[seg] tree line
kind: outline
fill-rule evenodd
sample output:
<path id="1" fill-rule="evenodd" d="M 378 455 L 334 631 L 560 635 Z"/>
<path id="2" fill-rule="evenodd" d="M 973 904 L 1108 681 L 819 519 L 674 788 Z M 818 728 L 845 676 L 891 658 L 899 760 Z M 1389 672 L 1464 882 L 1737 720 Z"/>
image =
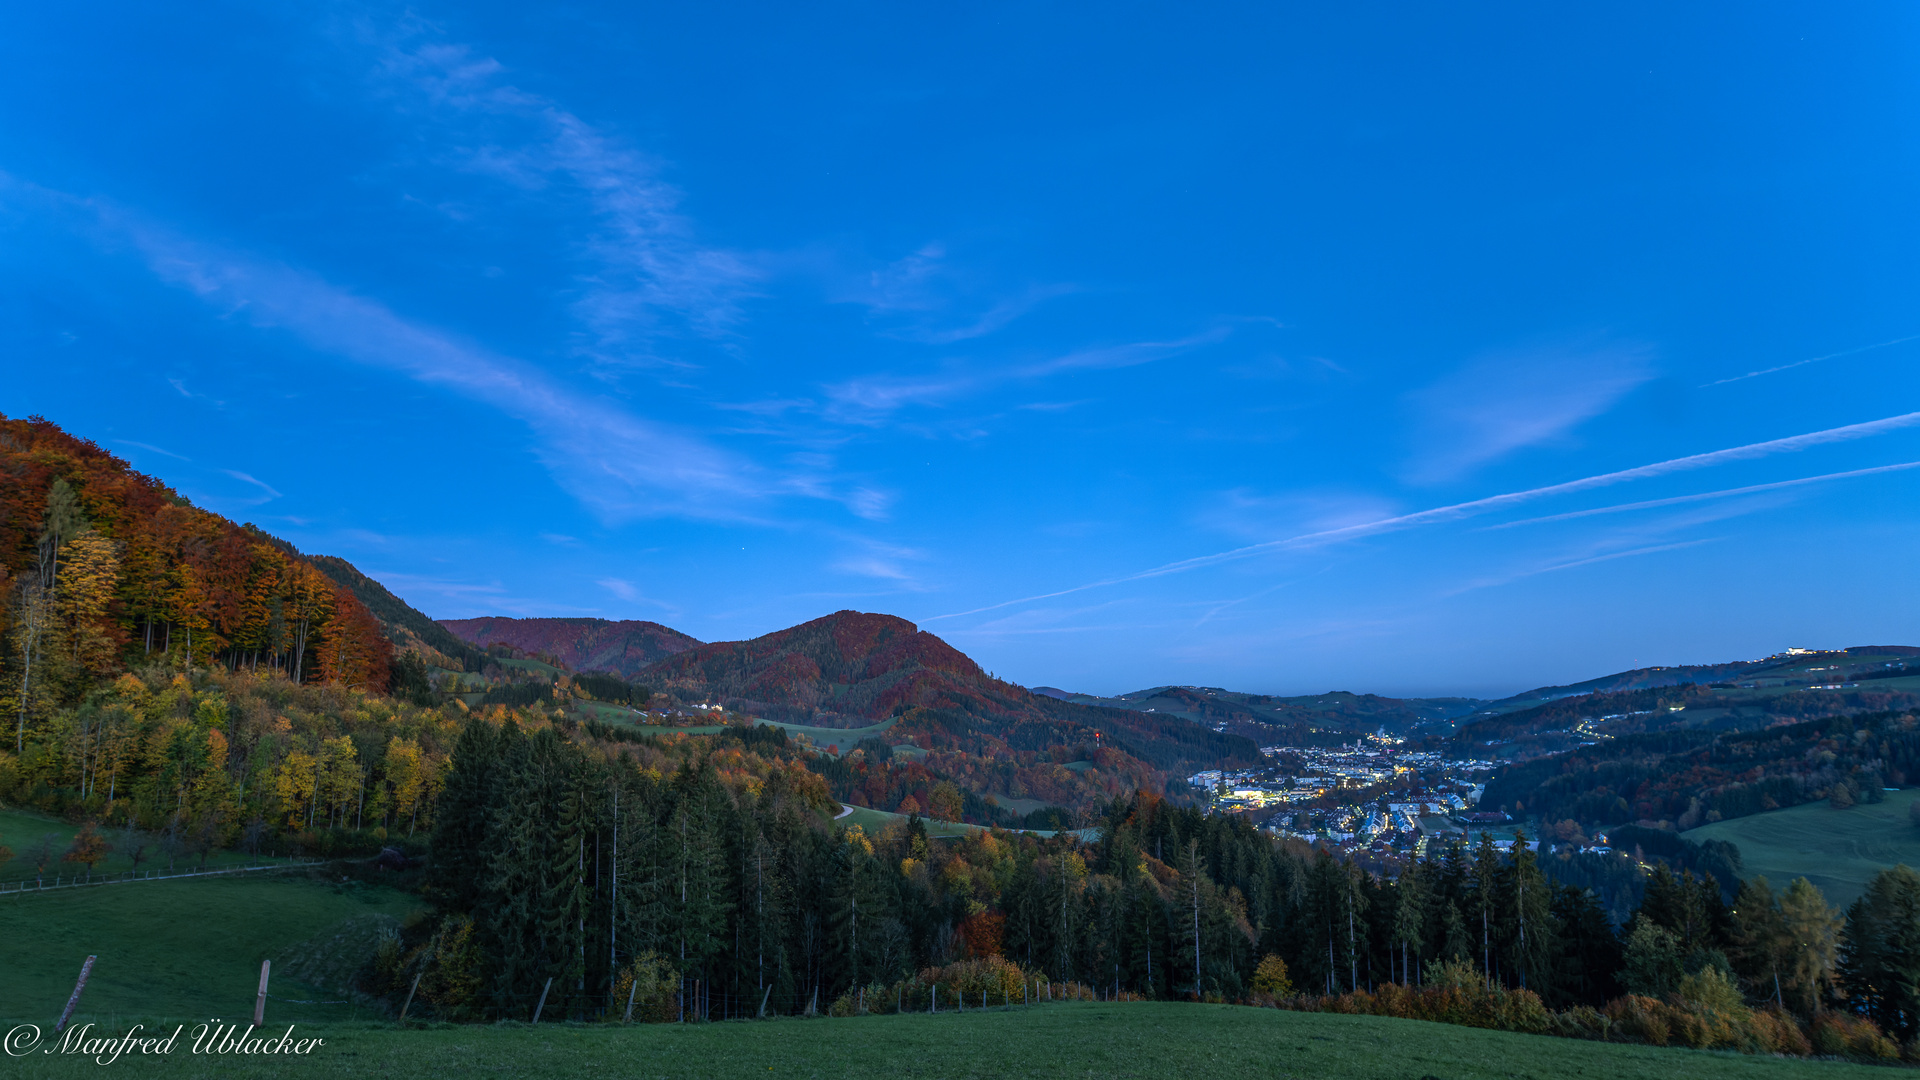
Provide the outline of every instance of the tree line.
<path id="1" fill-rule="evenodd" d="M 639 966 L 728 1009 L 798 1012 L 841 998 L 882 1000 L 920 972 L 970 958 L 1000 957 L 1044 979 L 1139 997 L 1244 1000 L 1256 994 L 1261 972 L 1284 971 L 1289 992 L 1334 996 L 1426 982 L 1468 968 L 1488 985 L 1529 992 L 1550 1008 L 1599 1007 L 1626 994 L 1659 1000 L 1702 982 L 1730 987 L 1752 1004 L 1810 1016 L 1832 1008 L 1859 1011 L 1902 1039 L 1912 1037 L 1913 995 L 1893 975 L 1920 961 L 1920 879 L 1903 869 L 1886 875 L 1843 917 L 1804 878 L 1777 892 L 1762 878 L 1744 882 L 1729 905 L 1716 878 L 1658 865 L 1625 925 L 1616 928 L 1590 891 L 1551 880 L 1526 842 L 1454 844 L 1388 878 L 1321 851 L 1276 842 L 1246 824 L 1137 793 L 1106 808 L 1096 840 L 984 830 L 941 840 L 918 815 L 893 819 L 877 832 L 834 824 L 827 786 L 798 759 L 762 758 L 716 741 L 666 772 L 646 766 L 626 747 L 580 745 L 556 731 L 470 721 L 453 749 L 432 839 L 428 889 L 439 914 L 416 928 L 389 975 L 421 974 L 421 992 L 450 1018 L 526 1018 L 544 994 L 547 1008 L 582 1018 L 605 1015 Z"/>

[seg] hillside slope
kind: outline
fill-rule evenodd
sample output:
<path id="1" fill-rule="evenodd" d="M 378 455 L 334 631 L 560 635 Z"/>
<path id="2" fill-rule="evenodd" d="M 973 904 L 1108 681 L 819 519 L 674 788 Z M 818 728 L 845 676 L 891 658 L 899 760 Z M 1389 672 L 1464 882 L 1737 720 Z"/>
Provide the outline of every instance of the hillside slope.
<path id="1" fill-rule="evenodd" d="M 156 479 L 134 471 L 125 461 L 41 418 L 0 418 L 0 582 L 9 600 L 0 611 L 0 659 L 15 676 L 8 693 L 22 693 L 20 734 L 85 692 L 92 682 L 128 666 L 162 661 L 280 669 L 298 681 L 325 681 L 385 690 L 392 651 L 376 620 L 350 589 L 338 586 L 288 542 L 199 508 Z"/>
<path id="2" fill-rule="evenodd" d="M 711 701 L 774 719 L 833 726 L 856 726 L 900 716 L 900 734 L 925 733 L 934 746 L 987 755 L 1103 742 L 1166 771 L 1256 764 L 1258 745 L 1246 738 L 1212 731 L 1180 718 L 1060 701 L 990 677 L 963 653 L 904 619 L 888 615 L 844 611 L 747 641 L 707 644 L 659 661 L 639 673 L 640 681 L 685 699 Z"/>
<path id="3" fill-rule="evenodd" d="M 1400 735 L 1445 722 L 1483 707 L 1487 703 L 1471 698 L 1400 699 L 1341 691 L 1317 695 L 1288 697 L 1231 691 L 1216 687 L 1162 686 L 1106 698 L 1041 688 L 1035 692 L 1075 703 L 1175 716 L 1225 732 L 1243 735 L 1266 745 L 1329 746 L 1381 729 Z"/>
<path id="4" fill-rule="evenodd" d="M 526 618 L 486 617 L 456 620 L 441 620 L 436 624 L 465 643 L 482 649 L 500 642 L 528 652 L 556 657 L 576 672 L 595 671 L 611 672 L 629 680 L 649 664 L 702 645 L 701 641 L 655 622 L 632 620 L 612 621 L 596 618 Z"/>
<path id="5" fill-rule="evenodd" d="M 468 644 L 411 606 L 346 560 L 336 556 L 309 556 L 314 565 L 338 585 L 347 589 L 372 612 L 397 654 L 413 649 L 428 663 L 454 670 L 478 671 L 485 666 L 485 650 Z"/>
<path id="6" fill-rule="evenodd" d="M 1858 646 L 1837 650 L 1799 650 L 1750 661 L 1734 661 L 1716 664 L 1656 666 L 1615 673 L 1573 684 L 1537 688 L 1483 705 L 1479 712 L 1493 714 L 1527 709 L 1560 699 L 1595 693 L 1611 693 L 1695 684 L 1756 682 L 1762 685 L 1782 685 L 1798 680 L 1802 683 L 1843 681 L 1887 662 L 1920 656 L 1920 647 L 1894 646 Z"/>
<path id="7" fill-rule="evenodd" d="M 1461 719 L 1452 740 L 1452 751 L 1462 757 L 1522 760 L 1631 735 L 1683 731 L 1737 731 L 1829 716 L 1920 708 L 1920 672 L 1906 667 L 1917 650 L 1904 646 L 1865 646 L 1772 659 L 1761 666 L 1745 665 L 1739 681 L 1685 682 L 1578 693 L 1515 709 L 1488 708 Z M 1648 672 L 1687 672 L 1724 671 L 1735 664 L 1677 669 L 1651 669 L 1591 681 L 1593 685 L 1642 682 Z"/>

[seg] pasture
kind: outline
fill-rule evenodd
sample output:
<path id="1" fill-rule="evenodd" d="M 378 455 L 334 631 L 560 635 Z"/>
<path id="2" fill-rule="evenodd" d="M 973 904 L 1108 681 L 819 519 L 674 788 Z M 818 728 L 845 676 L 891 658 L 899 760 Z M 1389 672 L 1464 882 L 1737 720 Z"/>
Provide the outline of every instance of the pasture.
<path id="1" fill-rule="evenodd" d="M 23 881 L 32 882 L 36 878 L 33 851 L 43 838 L 49 838 L 53 856 L 45 867 L 44 880 L 50 885 L 57 877 L 65 881 L 88 871 L 83 864 L 61 861 L 79 826 L 54 817 L 30 811 L 0 809 L 0 845 L 10 849 L 15 857 L 0 864 L 0 882 L 11 886 Z M 113 847 L 94 872 L 96 876 L 118 874 L 135 868 L 124 833 L 109 827 L 100 833 Z M 148 835 L 138 868 L 142 872 L 166 872 L 170 859 L 159 838 Z M 255 864 L 273 859 L 254 858 L 235 851 L 216 849 L 209 852 L 205 865 L 208 869 Z M 200 856 L 183 846 L 171 856 L 175 871 L 198 869 Z"/>
<path id="2" fill-rule="evenodd" d="M 126 1017 L 232 1018 L 251 1015 L 261 960 L 276 960 L 270 992 L 283 998 L 311 1001 L 343 999 L 345 968 L 357 967 L 382 926 L 392 926 L 422 905 L 419 897 L 357 881 L 327 880 L 319 870 L 295 870 L 265 874 L 126 882 L 0 896 L 0 1020 L 50 1025 L 65 1003 L 86 955 L 98 957 L 77 1015 L 104 1025 Z M 351 1018 L 351 1006 L 282 1005 L 269 1002 L 268 1017 L 333 1022 Z"/>
<path id="3" fill-rule="evenodd" d="M 304 1003 L 343 999 L 343 983 L 381 929 L 417 910 L 417 899 L 394 890 L 307 873 L 273 878 L 204 878 L 32 893 L 0 901 L 0 1020 L 50 1030 L 86 954 L 99 957 L 75 1023 L 94 1023 L 94 1035 L 116 1035 L 136 1023 L 164 1033 L 183 1023 L 188 1031 L 170 1056 L 122 1059 L 124 1068 L 159 1077 L 521 1077 L 592 1075 L 620 1077 L 1053 1077 L 1314 1078 L 1433 1077 L 1467 1080 L 1618 1077 L 1633 1080 L 1764 1078 L 1838 1080 L 1885 1074 L 1856 1065 L 1576 1041 L 1400 1020 L 1182 1003 L 1066 1003 L 833 1019 L 780 1019 L 689 1025 L 578 1023 L 400 1026 L 354 1005 Z M 294 1023 L 298 1037 L 325 1039 L 309 1056 L 265 1059 L 191 1053 L 192 1024 L 249 1017 L 260 959 L 274 958 L 274 995 L 266 1014 L 275 1034 Z M 96 1076 L 90 1057 L 37 1054 L 9 1064 L 34 1077 Z"/>
<path id="4" fill-rule="evenodd" d="M 302 1023 L 295 1035 L 326 1040 L 308 1056 L 271 1059 L 195 1056 L 185 1049 L 191 1029 L 171 1055 L 133 1063 L 143 1077 L 273 1076 L 278 1077 L 541 1078 L 563 1076 L 674 1078 L 938 1078 L 1179 1077 L 1183 1080 L 1441 1078 L 1448 1080 L 1595 1080 L 1802 1080 L 1849 1080 L 1887 1075 L 1883 1067 L 1577 1041 L 1382 1018 L 1298 1013 L 1220 1005 L 1086 1002 L 897 1016 L 728 1022 L 696 1025 L 510 1024 L 401 1030 L 389 1025 L 335 1022 Z M 70 1055 L 34 1061 L 36 1077 L 97 1076 L 99 1065 Z"/>
<path id="5" fill-rule="evenodd" d="M 1873 874 L 1900 863 L 1920 867 L 1920 829 L 1909 821 L 1909 808 L 1920 796 L 1920 787 L 1885 793 L 1885 801 L 1836 810 L 1823 801 L 1704 825 L 1680 835 L 1691 841 L 1720 840 L 1737 844 L 1742 856 L 1742 876 L 1764 875 L 1777 892 L 1797 877 L 1804 876 L 1821 889 L 1831 904 L 1843 908 L 1858 897 Z"/>

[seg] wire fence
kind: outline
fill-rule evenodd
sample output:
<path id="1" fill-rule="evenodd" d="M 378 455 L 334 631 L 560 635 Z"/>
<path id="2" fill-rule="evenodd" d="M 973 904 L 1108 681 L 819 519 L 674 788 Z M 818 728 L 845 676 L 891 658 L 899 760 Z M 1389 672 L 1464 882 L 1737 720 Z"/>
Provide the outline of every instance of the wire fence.
<path id="1" fill-rule="evenodd" d="M 306 868 L 324 864 L 325 860 L 294 860 L 267 864 L 174 872 L 150 870 L 142 872 L 133 870 L 104 874 L 95 873 L 55 874 L 50 882 L 46 878 L 24 879 L 12 882 L 0 882 L 0 895 L 125 883 L 154 881 Z"/>

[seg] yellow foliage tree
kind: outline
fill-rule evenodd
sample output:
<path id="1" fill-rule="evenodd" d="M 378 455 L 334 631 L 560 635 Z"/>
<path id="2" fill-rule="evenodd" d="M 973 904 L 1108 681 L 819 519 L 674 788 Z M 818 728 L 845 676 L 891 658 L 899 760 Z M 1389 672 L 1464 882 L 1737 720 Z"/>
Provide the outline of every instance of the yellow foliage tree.
<path id="1" fill-rule="evenodd" d="M 292 750 L 275 770 L 274 788 L 289 828 L 300 828 L 303 823 L 310 824 L 313 817 L 318 760 L 303 750 Z"/>
<path id="2" fill-rule="evenodd" d="M 1255 992 L 1280 997 L 1290 994 L 1293 990 L 1287 967 L 1283 959 L 1276 955 L 1268 955 L 1258 964 L 1253 977 L 1252 988 Z"/>
<path id="3" fill-rule="evenodd" d="M 66 634 L 66 643 L 73 663 L 90 677 L 104 676 L 117 666 L 118 644 L 109 612 L 120 570 L 119 548 L 115 542 L 89 529 L 65 543 L 58 569 L 56 591 Z"/>
<path id="4" fill-rule="evenodd" d="M 320 794 L 328 810 L 330 824 L 337 814 L 343 819 L 357 801 L 362 789 L 363 776 L 358 765 L 356 749 L 350 736 L 343 735 L 323 740 L 320 782 Z"/>

